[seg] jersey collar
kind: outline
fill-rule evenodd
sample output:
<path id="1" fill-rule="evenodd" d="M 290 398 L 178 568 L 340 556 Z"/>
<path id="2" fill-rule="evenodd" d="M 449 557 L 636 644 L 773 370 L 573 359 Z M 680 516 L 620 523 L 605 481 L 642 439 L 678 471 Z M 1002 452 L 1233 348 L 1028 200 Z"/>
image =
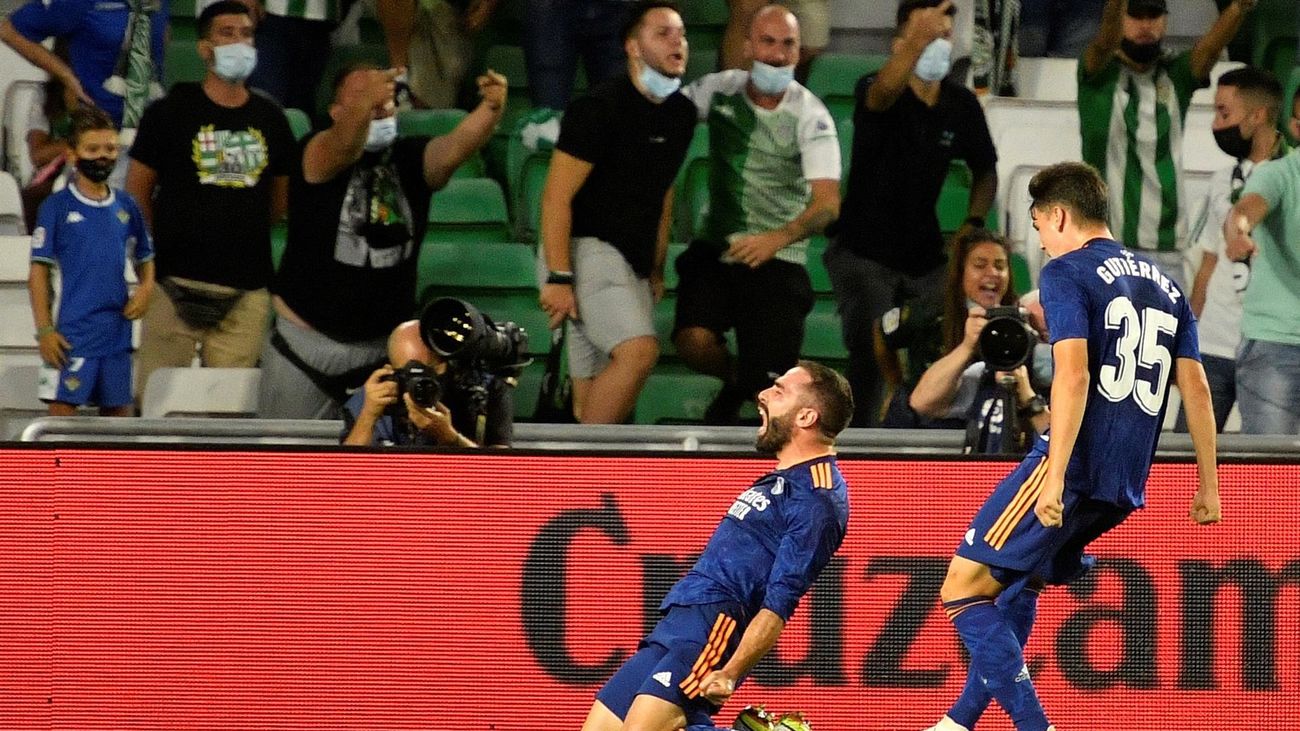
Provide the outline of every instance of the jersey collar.
<path id="1" fill-rule="evenodd" d="M 81 193 L 77 187 L 75 182 L 71 182 L 67 186 L 77 200 L 86 205 L 92 207 L 103 208 L 111 206 L 115 201 L 116 194 L 114 189 L 110 185 L 109 194 L 104 200 L 94 200 L 87 197 Z"/>

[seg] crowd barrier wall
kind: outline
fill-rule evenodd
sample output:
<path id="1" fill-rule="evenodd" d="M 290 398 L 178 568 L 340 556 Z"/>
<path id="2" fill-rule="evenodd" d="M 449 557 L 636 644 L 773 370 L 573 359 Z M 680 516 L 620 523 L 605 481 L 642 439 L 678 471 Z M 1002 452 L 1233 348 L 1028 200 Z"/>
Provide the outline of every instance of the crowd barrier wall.
<path id="1" fill-rule="evenodd" d="M 773 463 L 754 456 L 645 456 L 633 454 L 448 453 L 92 448 L 59 445 L 0 449 L 0 729 L 578 729 L 598 688 L 655 620 L 657 600 L 687 567 L 738 494 Z M 1063 731 L 1293 729 L 1300 721 L 1300 524 L 1294 515 L 1300 463 L 1255 461 L 1222 465 L 1225 523 L 1198 528 L 1186 517 L 1196 477 L 1189 462 L 1158 462 L 1148 485 L 1149 506 L 1094 546 L 1101 566 L 1088 580 L 1046 592 L 1026 655 L 1050 717 Z M 947 561 L 977 507 L 1012 462 L 904 458 L 843 459 L 853 507 L 847 541 L 795 615 L 779 645 L 717 719 L 725 726 L 747 702 L 805 712 L 819 731 L 926 728 L 942 714 L 964 681 L 963 655 L 936 599 Z M 980 731 L 1012 728 L 995 706 Z"/>

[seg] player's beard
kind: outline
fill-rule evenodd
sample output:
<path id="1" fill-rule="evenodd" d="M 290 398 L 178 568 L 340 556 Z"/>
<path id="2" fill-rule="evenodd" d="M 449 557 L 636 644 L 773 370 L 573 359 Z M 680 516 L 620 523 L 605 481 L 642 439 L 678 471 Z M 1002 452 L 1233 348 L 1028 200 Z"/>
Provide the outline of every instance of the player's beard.
<path id="1" fill-rule="evenodd" d="M 765 429 L 760 432 L 756 439 L 755 446 L 760 453 L 768 455 L 775 455 L 791 440 L 793 433 L 793 414 L 787 414 L 782 417 L 773 416 L 769 413 L 767 417 L 767 424 Z"/>

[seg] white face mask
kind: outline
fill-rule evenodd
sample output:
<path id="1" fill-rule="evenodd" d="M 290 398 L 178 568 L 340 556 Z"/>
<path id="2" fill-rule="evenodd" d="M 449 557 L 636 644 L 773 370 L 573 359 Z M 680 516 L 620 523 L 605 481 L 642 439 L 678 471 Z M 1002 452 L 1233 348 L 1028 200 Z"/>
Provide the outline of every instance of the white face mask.
<path id="1" fill-rule="evenodd" d="M 367 152 L 379 152 L 391 146 L 398 134 L 396 117 L 387 117 L 382 119 L 371 120 L 365 146 Z"/>
<path id="2" fill-rule="evenodd" d="M 917 62 L 914 70 L 916 75 L 923 80 L 929 82 L 937 82 L 946 77 L 951 68 L 951 54 L 954 47 L 949 40 L 942 38 L 937 38 L 926 47 Z"/>
<path id="3" fill-rule="evenodd" d="M 238 82 L 243 81 L 250 77 L 257 64 L 257 52 L 255 47 L 247 43 L 239 42 L 213 47 L 214 56 L 213 71 L 219 77 L 230 82 Z"/>
<path id="4" fill-rule="evenodd" d="M 778 67 L 754 59 L 751 67 L 750 80 L 758 91 L 767 95 L 773 95 L 782 94 L 794 80 L 795 74 L 795 64 Z"/>
<path id="5" fill-rule="evenodd" d="M 639 79 L 646 92 L 658 99 L 666 99 L 679 89 L 681 85 L 681 79 L 677 77 L 670 77 L 654 69 L 647 64 L 643 63 L 639 75 Z"/>

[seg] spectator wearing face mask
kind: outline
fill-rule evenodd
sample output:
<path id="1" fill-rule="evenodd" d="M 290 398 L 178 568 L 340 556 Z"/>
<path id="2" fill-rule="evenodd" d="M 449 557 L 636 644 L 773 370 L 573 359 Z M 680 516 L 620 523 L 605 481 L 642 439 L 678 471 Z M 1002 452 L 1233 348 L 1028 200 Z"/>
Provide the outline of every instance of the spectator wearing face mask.
<path id="1" fill-rule="evenodd" d="M 491 71 L 477 79 L 482 101 L 453 131 L 436 138 L 397 138 L 395 82 L 402 70 L 351 67 L 337 77 L 329 110 L 330 126 L 306 138 L 290 178 L 288 243 L 272 286 L 272 304 L 277 317 L 261 359 L 260 413 L 267 418 L 337 418 L 346 399 L 387 359 L 386 341 L 391 330 L 415 313 L 416 267 L 432 193 L 444 186 L 458 167 L 487 142 L 501 117 L 506 98 L 506 78 Z"/>
<path id="2" fill-rule="evenodd" d="M 853 153 L 844 203 L 824 258 L 843 323 L 843 337 L 850 356 L 848 375 L 857 402 L 853 426 L 871 426 L 879 421 L 884 383 L 874 352 L 873 324 L 890 309 L 918 296 L 938 305 L 944 289 L 946 254 L 935 205 L 953 159 L 963 159 L 972 171 L 973 181 L 963 233 L 982 225 L 997 193 L 996 154 L 980 103 L 969 89 L 946 79 L 950 69 L 953 4 L 951 0 L 905 0 L 899 7 L 891 56 L 879 73 L 866 76 L 857 83 Z"/>
<path id="3" fill-rule="evenodd" d="M 254 23 L 247 6 L 234 0 L 221 0 L 205 8 L 197 21 L 198 51 L 209 67 L 203 82 L 179 84 L 146 110 L 131 155 L 126 188 L 138 202 L 155 235 L 160 293 L 144 320 L 137 371 L 137 394 L 142 392 L 150 374 L 159 367 L 188 367 L 197 352 L 203 365 L 218 367 L 256 367 L 269 319 L 271 266 L 270 228 L 286 212 L 288 194 L 288 177 L 294 141 L 283 112 L 272 100 L 249 91 L 246 81 L 256 64 L 258 54 L 253 44 Z"/>
<path id="4" fill-rule="evenodd" d="M 709 217 L 704 234 L 676 260 L 679 282 L 674 341 L 679 355 L 693 368 L 723 380 L 723 388 L 704 418 L 711 424 L 736 423 L 742 402 L 753 397 L 797 362 L 804 337 L 804 320 L 814 304 L 812 288 L 806 267 L 808 236 L 822 232 L 839 214 L 840 151 L 834 123 L 822 102 L 794 80 L 800 51 L 800 29 L 794 13 L 779 5 L 767 5 L 753 14 L 743 52 L 751 68 L 707 75 L 683 90 L 709 128 L 712 168 Z M 738 351 L 734 363 L 723 336 L 728 328 L 736 331 Z"/>
<path id="5" fill-rule="evenodd" d="M 1083 160 L 1101 172 L 1110 193 L 1111 228 L 1126 247 L 1150 254 L 1165 273 L 1187 287 L 1183 252 L 1189 244 L 1187 206 L 1180 186 L 1183 121 L 1194 90 L 1208 86 L 1210 71 L 1228 42 L 1235 36 L 1256 0 L 1235 0 L 1191 50 L 1177 54 L 1166 53 L 1162 45 L 1168 29 L 1168 12 L 1165 0 L 1107 0 L 1099 32 L 1084 53 L 1078 68 L 1078 104 L 1081 126 Z"/>

